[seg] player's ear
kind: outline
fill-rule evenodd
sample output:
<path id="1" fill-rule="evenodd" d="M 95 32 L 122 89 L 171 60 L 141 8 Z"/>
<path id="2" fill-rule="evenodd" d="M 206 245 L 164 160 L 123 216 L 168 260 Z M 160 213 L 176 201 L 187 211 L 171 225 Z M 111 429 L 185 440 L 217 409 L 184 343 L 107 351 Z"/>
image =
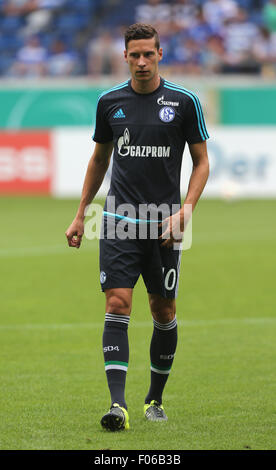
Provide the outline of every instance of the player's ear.
<path id="1" fill-rule="evenodd" d="M 126 62 L 128 62 L 127 57 L 127 50 L 124 50 L 124 57 Z"/>
<path id="2" fill-rule="evenodd" d="M 163 55 L 163 49 L 161 48 L 160 47 L 158 51 L 159 61 L 163 60 L 162 59 Z"/>

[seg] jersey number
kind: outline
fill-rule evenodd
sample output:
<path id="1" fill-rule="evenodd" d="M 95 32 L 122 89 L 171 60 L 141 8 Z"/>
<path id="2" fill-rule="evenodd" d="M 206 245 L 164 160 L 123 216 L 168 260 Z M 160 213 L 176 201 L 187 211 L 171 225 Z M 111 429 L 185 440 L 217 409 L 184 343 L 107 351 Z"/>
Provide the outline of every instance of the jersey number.
<path id="1" fill-rule="evenodd" d="M 164 283 L 166 290 L 170 291 L 174 289 L 176 282 L 177 277 L 176 273 L 176 269 L 172 268 L 166 273 L 166 275 L 164 281 Z M 165 270 L 165 268 L 164 267 L 163 270 L 163 274 Z"/>

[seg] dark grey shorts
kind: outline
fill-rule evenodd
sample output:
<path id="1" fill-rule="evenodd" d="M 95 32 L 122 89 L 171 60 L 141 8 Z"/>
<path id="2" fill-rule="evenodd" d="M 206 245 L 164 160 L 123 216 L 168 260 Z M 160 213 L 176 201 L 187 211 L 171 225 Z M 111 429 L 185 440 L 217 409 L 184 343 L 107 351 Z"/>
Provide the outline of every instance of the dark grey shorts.
<path id="1" fill-rule="evenodd" d="M 148 293 L 157 294 L 165 298 L 174 298 L 177 296 L 181 255 L 181 251 L 171 248 L 161 247 L 162 242 L 157 239 L 128 239 L 122 240 L 117 238 L 113 239 L 100 238 L 100 281 L 102 290 L 113 288 L 133 288 L 135 285 L 140 275 L 142 275 Z"/>

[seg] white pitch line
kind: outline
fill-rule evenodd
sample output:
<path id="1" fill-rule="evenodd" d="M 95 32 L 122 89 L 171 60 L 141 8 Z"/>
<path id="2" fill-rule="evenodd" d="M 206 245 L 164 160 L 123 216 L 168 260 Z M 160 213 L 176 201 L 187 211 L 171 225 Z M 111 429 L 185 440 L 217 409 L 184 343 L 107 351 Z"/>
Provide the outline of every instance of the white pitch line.
<path id="1" fill-rule="evenodd" d="M 0 258 L 39 256 L 55 254 L 67 254 L 73 251 L 79 251 L 68 247 L 65 240 L 64 244 L 52 245 L 21 247 L 17 247 L 0 250 Z M 249 234 L 251 235 L 246 234 L 239 236 L 220 234 L 209 234 L 200 235 L 200 234 L 195 237 L 192 248 L 202 245 L 220 243 L 224 242 L 228 243 L 235 242 L 255 242 L 275 241 L 271 234 L 261 236 Z M 88 242 L 80 248 L 80 252 L 85 250 L 86 251 L 98 249 L 99 241 L 100 240 L 96 239 Z"/>
<path id="2" fill-rule="evenodd" d="M 235 318 L 212 320 L 194 320 L 196 321 L 177 320 L 178 325 L 182 327 L 207 327 L 218 326 L 233 325 L 237 324 L 242 325 L 247 325 L 276 324 L 276 318 L 272 317 L 259 317 L 257 318 L 243 318 L 239 319 Z M 0 325 L 0 330 L 48 330 L 94 329 L 102 328 L 104 323 L 104 316 L 102 322 L 88 323 L 77 323 L 45 324 L 28 324 Z M 135 328 L 143 328 L 152 326 L 152 321 L 139 322 L 135 322 L 135 318 L 130 320 Z"/>

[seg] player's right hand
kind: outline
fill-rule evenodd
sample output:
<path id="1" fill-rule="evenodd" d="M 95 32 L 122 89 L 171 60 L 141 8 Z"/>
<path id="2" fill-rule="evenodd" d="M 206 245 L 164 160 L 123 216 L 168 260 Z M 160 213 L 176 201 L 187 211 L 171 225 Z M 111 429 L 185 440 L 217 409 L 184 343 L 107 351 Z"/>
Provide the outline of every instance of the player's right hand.
<path id="1" fill-rule="evenodd" d="M 72 223 L 69 227 L 65 233 L 68 243 L 69 247 L 72 247 L 79 248 L 81 244 L 82 238 L 84 231 L 84 224 L 83 220 L 79 219 L 74 219 Z"/>

